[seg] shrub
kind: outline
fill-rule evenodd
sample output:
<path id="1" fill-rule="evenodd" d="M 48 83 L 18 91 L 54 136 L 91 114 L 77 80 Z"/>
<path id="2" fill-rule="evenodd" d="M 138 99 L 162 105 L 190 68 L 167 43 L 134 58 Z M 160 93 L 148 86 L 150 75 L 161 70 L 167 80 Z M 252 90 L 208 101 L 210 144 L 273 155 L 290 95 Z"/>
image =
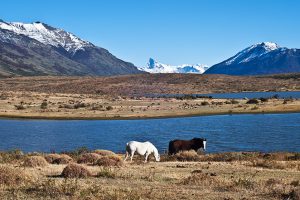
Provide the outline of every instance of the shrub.
<path id="1" fill-rule="evenodd" d="M 67 164 L 73 161 L 72 157 L 68 156 L 70 155 L 63 154 L 59 155 L 61 154 L 49 154 L 45 156 L 45 160 L 46 159 L 48 163 L 55 164 Z"/>
<path id="2" fill-rule="evenodd" d="M 111 106 L 107 106 L 106 109 L 107 111 L 112 110 L 113 110 L 113 107 Z"/>
<path id="3" fill-rule="evenodd" d="M 112 178 L 116 178 L 116 174 L 113 172 L 111 168 L 105 167 L 102 169 L 97 173 L 97 177 Z"/>
<path id="4" fill-rule="evenodd" d="M 8 152 L 0 152 L 0 162 L 3 163 L 14 163 L 20 161 L 24 158 L 24 154 L 21 150 L 15 149 L 17 150 L 13 150 Z"/>
<path id="5" fill-rule="evenodd" d="M 102 150 L 98 149 L 93 152 L 102 156 L 115 155 L 115 153 L 111 151 L 107 150 Z"/>
<path id="6" fill-rule="evenodd" d="M 231 102 L 231 104 L 239 104 L 239 101 L 238 101 L 234 99 L 232 99 Z"/>
<path id="7" fill-rule="evenodd" d="M 123 165 L 123 161 L 121 157 L 117 155 L 111 155 L 107 156 L 104 156 L 99 159 L 96 164 L 99 166 L 109 167 L 110 166 L 121 166 Z"/>
<path id="8" fill-rule="evenodd" d="M 16 168 L 5 166 L 0 166 L 0 185 L 13 186 L 19 185 L 25 183 L 25 182 L 30 180 L 30 177 L 22 170 L 18 168 Z"/>
<path id="9" fill-rule="evenodd" d="M 245 103 L 250 104 L 258 104 L 260 102 L 258 100 L 254 98 L 255 99 L 250 99 Z"/>
<path id="10" fill-rule="evenodd" d="M 21 104 L 19 105 L 15 105 L 15 108 L 18 110 L 24 110 L 25 108 L 25 106 Z"/>
<path id="11" fill-rule="evenodd" d="M 48 163 L 53 164 L 53 161 L 61 157 L 60 156 L 59 154 L 47 154 L 45 157 L 45 159 Z"/>
<path id="12" fill-rule="evenodd" d="M 65 154 L 61 154 L 60 157 L 61 158 L 58 158 L 53 161 L 54 164 L 67 164 L 71 162 L 73 162 L 72 156 L 71 158 L 70 156 Z"/>
<path id="13" fill-rule="evenodd" d="M 85 153 L 81 155 L 80 156 L 78 160 L 78 163 L 82 163 L 95 165 L 97 162 L 102 156 L 98 155 L 100 154 L 94 153 Z"/>
<path id="14" fill-rule="evenodd" d="M 24 167 L 44 167 L 48 165 L 48 163 L 45 159 L 44 157 L 40 156 L 28 156 L 30 157 L 26 157 L 23 164 Z"/>
<path id="15" fill-rule="evenodd" d="M 81 165 L 74 163 L 69 163 L 63 170 L 61 176 L 65 178 L 85 178 L 91 176 L 92 176 L 91 172 L 85 167 Z"/>
<path id="16" fill-rule="evenodd" d="M 40 107 L 42 108 L 40 109 L 47 109 L 48 104 L 47 101 L 43 101 Z"/>
<path id="17" fill-rule="evenodd" d="M 268 98 L 260 98 L 258 99 L 262 102 L 268 102 Z"/>
<path id="18" fill-rule="evenodd" d="M 200 103 L 202 104 L 200 105 L 204 106 L 209 105 L 209 102 L 205 101 L 204 101 Z"/>
<path id="19" fill-rule="evenodd" d="M 85 103 L 77 103 L 74 105 L 74 109 L 83 108 L 87 106 Z"/>

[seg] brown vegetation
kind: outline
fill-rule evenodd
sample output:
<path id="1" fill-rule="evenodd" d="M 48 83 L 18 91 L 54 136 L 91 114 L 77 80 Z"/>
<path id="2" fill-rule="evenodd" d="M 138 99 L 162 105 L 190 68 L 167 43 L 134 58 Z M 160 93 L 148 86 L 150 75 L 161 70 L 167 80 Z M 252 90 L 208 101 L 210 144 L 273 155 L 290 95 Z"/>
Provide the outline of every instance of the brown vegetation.
<path id="1" fill-rule="evenodd" d="M 69 163 L 63 170 L 61 176 L 65 178 L 86 178 L 90 176 L 92 176 L 91 172 L 85 167 L 79 164 L 73 163 Z"/>
<path id="2" fill-rule="evenodd" d="M 25 167 L 44 167 L 48 165 L 48 164 L 44 157 L 40 156 L 29 156 L 25 158 L 23 165 Z"/>
<path id="3" fill-rule="evenodd" d="M 80 156 L 77 162 L 80 163 L 95 165 L 97 162 L 102 156 L 96 153 L 85 153 L 81 155 Z"/>
<path id="4" fill-rule="evenodd" d="M 115 155 L 115 153 L 111 151 L 107 150 L 102 150 L 98 149 L 93 151 L 95 152 L 93 153 L 100 154 L 98 155 L 104 156 Z"/>
<path id="5" fill-rule="evenodd" d="M 121 166 L 123 165 L 123 161 L 121 157 L 117 155 L 109 155 L 107 156 L 103 156 L 99 159 L 97 161 L 96 165 L 101 166 L 107 167 L 110 166 Z"/>
<path id="6" fill-rule="evenodd" d="M 52 93 L 95 94 L 119 96 L 143 96 L 146 94 L 159 94 L 163 95 L 168 94 L 202 94 L 207 93 L 230 92 L 253 91 L 275 91 L 300 90 L 300 79 L 293 78 L 294 76 L 287 76 L 283 79 L 276 76 L 267 76 L 263 77 L 245 76 L 211 75 L 183 74 L 141 74 L 139 75 L 133 75 L 109 77 L 23 77 L 4 79 L 0 79 L 0 91 L 26 91 Z"/>
<path id="7" fill-rule="evenodd" d="M 24 172 L 23 170 L 9 166 L 0 166 L 0 185 L 11 186 L 17 186 L 21 184 L 24 184 L 25 182 L 30 180 L 30 179 L 29 175 Z"/>

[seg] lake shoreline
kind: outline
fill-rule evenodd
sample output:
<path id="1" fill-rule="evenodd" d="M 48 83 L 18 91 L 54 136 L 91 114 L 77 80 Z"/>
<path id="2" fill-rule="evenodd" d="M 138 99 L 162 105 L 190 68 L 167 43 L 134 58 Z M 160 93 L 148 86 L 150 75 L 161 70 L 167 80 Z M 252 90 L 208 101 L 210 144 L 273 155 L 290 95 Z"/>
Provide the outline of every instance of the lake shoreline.
<path id="1" fill-rule="evenodd" d="M 285 114 L 300 113 L 300 108 L 299 110 L 291 111 L 283 111 L 285 110 L 279 111 L 273 111 L 267 112 L 269 111 L 263 112 L 220 112 L 210 113 L 188 114 L 169 115 L 157 116 L 147 116 L 121 117 L 82 117 L 78 116 L 73 117 L 61 116 L 32 116 L 10 115 L 0 115 L 0 119 L 11 120 L 140 120 L 161 119 L 179 118 L 192 117 L 210 116 L 235 115 L 248 115 L 252 114 L 254 115 L 275 114 Z"/>

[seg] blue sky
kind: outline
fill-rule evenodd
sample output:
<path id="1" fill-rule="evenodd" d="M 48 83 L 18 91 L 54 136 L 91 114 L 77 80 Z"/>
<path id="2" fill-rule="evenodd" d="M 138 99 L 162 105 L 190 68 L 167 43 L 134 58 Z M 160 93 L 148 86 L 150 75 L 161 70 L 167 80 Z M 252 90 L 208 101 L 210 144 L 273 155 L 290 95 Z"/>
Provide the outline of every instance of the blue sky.
<path id="1" fill-rule="evenodd" d="M 1 2 L 0 19 L 7 21 L 13 21 L 28 22 L 41 21 L 53 26 L 62 28 L 76 35 L 97 45 L 105 48 L 118 57 L 131 62 L 138 66 L 145 66 L 150 56 L 164 63 L 176 65 L 185 63 L 192 64 L 201 63 L 211 65 L 220 62 L 252 44 L 264 41 L 271 41 L 290 48 L 300 48 L 300 11 L 300 1 L 294 0 L 96 0 L 86 0 L 82 1 L 68 0 L 53 0 L 49 1 L 27 0 L 8 0 Z"/>

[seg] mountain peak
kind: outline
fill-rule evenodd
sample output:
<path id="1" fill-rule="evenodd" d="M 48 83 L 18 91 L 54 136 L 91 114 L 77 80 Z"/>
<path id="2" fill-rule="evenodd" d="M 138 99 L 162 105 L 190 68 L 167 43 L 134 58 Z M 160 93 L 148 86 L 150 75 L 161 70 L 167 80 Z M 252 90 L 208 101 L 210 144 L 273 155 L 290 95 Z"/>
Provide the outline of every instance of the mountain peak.
<path id="1" fill-rule="evenodd" d="M 201 74 L 206 70 L 209 68 L 207 67 L 209 66 L 200 64 L 192 65 L 185 64 L 177 66 L 173 66 L 161 63 L 150 57 L 146 67 L 140 68 L 140 70 L 145 71 L 151 73 L 197 73 Z"/>
<path id="2" fill-rule="evenodd" d="M 268 74 L 291 73 L 300 72 L 300 49 L 290 49 L 285 47 L 281 47 L 275 43 L 271 42 L 263 42 L 251 46 L 239 52 L 232 57 L 220 63 L 213 66 L 204 73 L 209 74 L 217 74 L 240 75 L 257 75 Z"/>
<path id="3" fill-rule="evenodd" d="M 271 42 L 261 42 L 263 43 L 258 43 L 247 48 L 241 51 L 234 56 L 228 59 L 225 64 L 228 65 L 241 63 L 245 63 L 250 61 L 256 58 L 266 54 L 272 51 L 276 50 L 280 48 L 280 46 L 275 43 Z"/>
<path id="4" fill-rule="evenodd" d="M 56 47 L 62 47 L 68 52 L 75 54 L 77 50 L 84 49 L 84 47 L 89 46 L 93 46 L 92 44 L 86 41 L 82 40 L 73 34 L 58 28 L 54 28 L 46 24 L 39 21 L 36 22 L 32 23 L 11 22 L 9 23 L 4 22 L 0 23 L 0 29 L 5 29 L 13 32 L 17 34 L 21 34 L 36 40 L 44 44 L 49 45 Z"/>
<path id="5" fill-rule="evenodd" d="M 270 51 L 275 50 L 281 47 L 277 44 L 272 42 L 263 42 L 259 44 L 261 46 L 267 49 L 268 50 L 272 50 Z"/>

